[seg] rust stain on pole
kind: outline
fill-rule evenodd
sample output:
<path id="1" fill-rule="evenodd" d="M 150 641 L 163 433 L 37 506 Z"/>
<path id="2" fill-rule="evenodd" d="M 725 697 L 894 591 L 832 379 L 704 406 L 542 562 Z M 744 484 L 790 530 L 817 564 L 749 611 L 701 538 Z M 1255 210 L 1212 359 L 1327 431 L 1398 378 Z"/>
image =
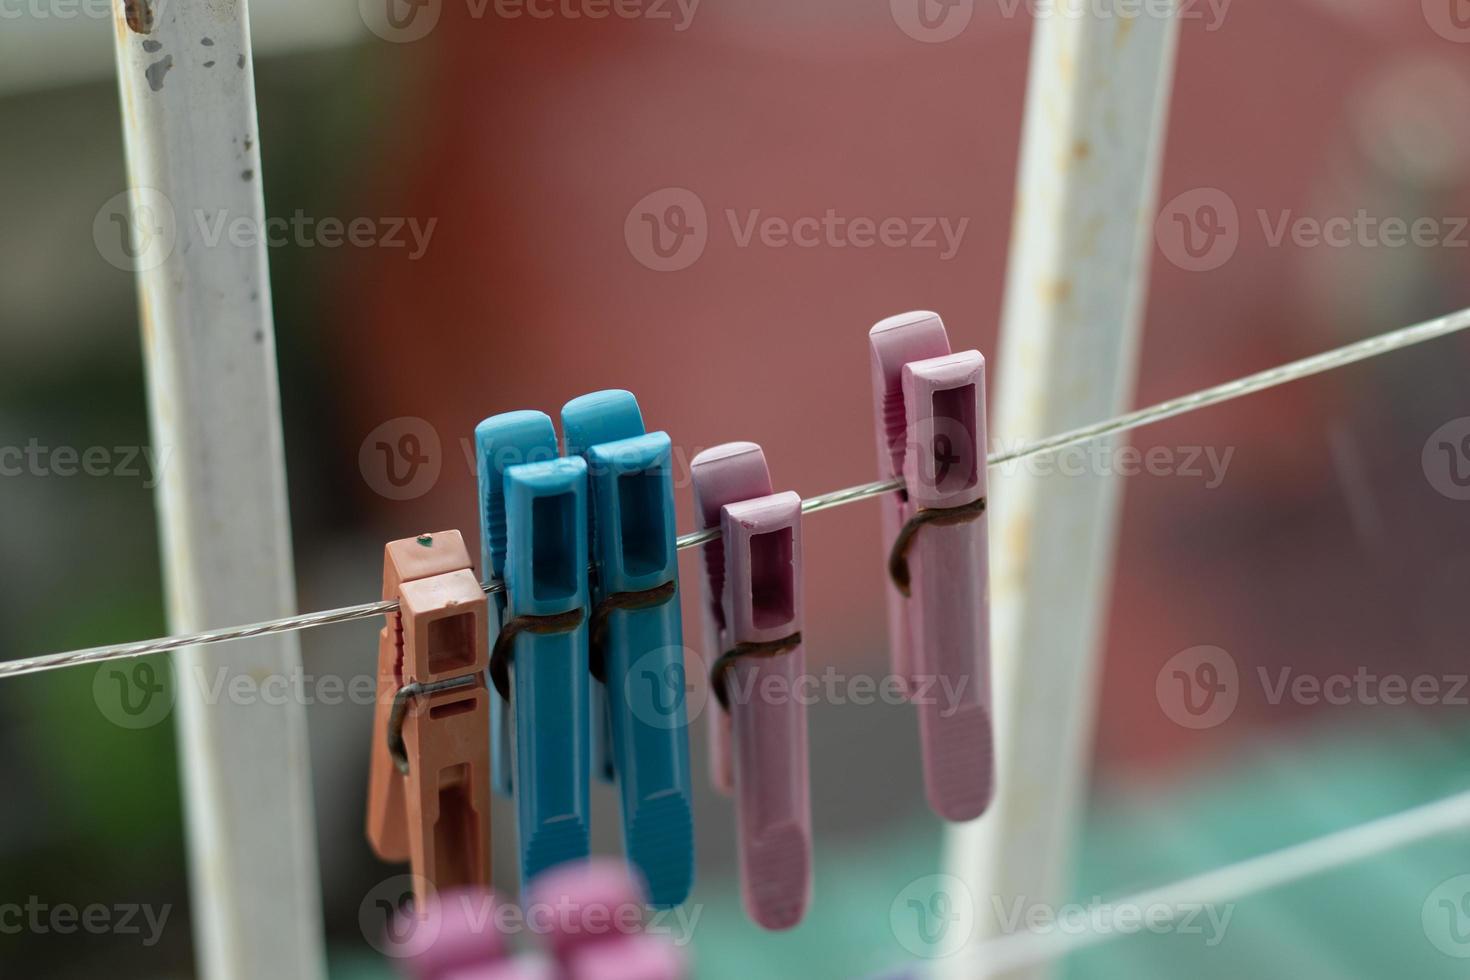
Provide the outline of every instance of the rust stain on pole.
<path id="1" fill-rule="evenodd" d="M 139 34 L 151 34 L 154 27 L 154 17 L 153 0 L 124 0 L 125 18 L 130 29 Z"/>

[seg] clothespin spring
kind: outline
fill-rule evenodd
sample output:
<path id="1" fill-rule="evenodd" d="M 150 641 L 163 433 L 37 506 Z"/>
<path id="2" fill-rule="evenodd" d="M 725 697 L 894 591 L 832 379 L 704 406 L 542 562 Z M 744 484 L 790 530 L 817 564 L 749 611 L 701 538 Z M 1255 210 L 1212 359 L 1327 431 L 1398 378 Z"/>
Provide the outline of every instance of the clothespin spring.
<path id="1" fill-rule="evenodd" d="M 608 595 L 597 606 L 593 613 L 590 624 L 589 673 L 599 682 L 606 683 L 605 654 L 604 646 L 609 621 L 613 612 L 619 610 L 632 611 L 659 607 L 673 600 L 677 594 L 677 579 L 651 589 L 633 592 L 621 592 Z"/>
<path id="2" fill-rule="evenodd" d="M 398 771 L 408 776 L 410 765 L 402 733 L 409 702 L 412 698 L 471 687 L 478 681 L 479 675 L 471 674 L 429 683 L 414 682 L 399 689 L 395 695 L 388 723 L 387 737 L 390 754 Z"/>
<path id="3" fill-rule="evenodd" d="M 803 634 L 799 631 L 786 637 L 772 641 L 743 643 L 721 655 L 711 668 L 710 677 L 711 688 L 723 709 L 728 713 L 730 706 L 726 676 L 737 660 L 748 658 L 771 658 L 788 653 L 802 645 Z"/>
<path id="4" fill-rule="evenodd" d="M 489 671 L 492 682 L 502 699 L 508 704 L 511 700 L 509 670 L 514 658 L 514 642 L 517 636 L 523 633 L 542 635 L 552 635 L 571 632 L 583 625 L 584 613 L 581 607 L 567 612 L 545 616 L 525 615 L 509 620 L 502 626 L 493 648 L 489 664 Z"/>
<path id="5" fill-rule="evenodd" d="M 896 537 L 890 555 L 888 566 L 889 574 L 896 588 L 906 597 L 911 596 L 911 576 L 907 558 L 912 542 L 920 528 L 932 524 L 938 526 L 955 526 L 970 523 L 980 518 L 987 510 L 987 498 L 982 497 L 971 503 L 951 508 L 927 508 L 918 510 L 912 518 L 906 522 Z"/>

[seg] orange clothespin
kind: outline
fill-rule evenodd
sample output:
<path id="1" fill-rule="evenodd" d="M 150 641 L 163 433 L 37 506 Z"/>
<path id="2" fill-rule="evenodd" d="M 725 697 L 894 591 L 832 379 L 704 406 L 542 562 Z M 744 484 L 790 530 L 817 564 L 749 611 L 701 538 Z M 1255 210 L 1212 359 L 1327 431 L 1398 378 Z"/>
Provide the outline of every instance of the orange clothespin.
<path id="1" fill-rule="evenodd" d="M 385 550 L 383 599 L 401 603 L 379 635 L 378 683 L 367 816 L 367 838 L 380 859 L 392 863 L 410 862 L 415 881 L 415 909 L 427 909 L 431 891 L 490 884 L 489 696 L 485 674 L 489 659 L 486 599 L 458 530 L 390 542 Z"/>

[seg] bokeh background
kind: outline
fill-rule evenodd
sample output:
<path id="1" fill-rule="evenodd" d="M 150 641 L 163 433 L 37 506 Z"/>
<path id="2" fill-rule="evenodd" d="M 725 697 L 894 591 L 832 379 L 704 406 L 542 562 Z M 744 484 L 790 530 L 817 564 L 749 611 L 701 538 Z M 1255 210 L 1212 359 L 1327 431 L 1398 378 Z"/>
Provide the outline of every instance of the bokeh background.
<path id="1" fill-rule="evenodd" d="M 254 2 L 264 184 L 271 216 L 435 222 L 427 250 L 287 244 L 270 251 L 301 609 L 312 611 L 376 597 L 383 541 L 434 528 L 476 529 L 473 473 L 463 449 L 478 419 L 614 386 L 637 392 L 650 427 L 669 431 L 682 459 L 732 438 L 761 442 L 779 485 L 809 495 L 874 479 L 865 330 L 881 317 L 919 307 L 941 312 L 957 345 L 995 354 L 1031 24 L 1027 6 L 979 0 L 969 27 L 946 44 L 921 44 L 898 28 L 887 0 L 710 0 L 662 19 L 508 18 L 459 0 L 443 0 L 437 27 L 412 44 L 382 33 L 375 4 Z M 1465 591 L 1470 582 L 1470 505 L 1454 476 L 1470 471 L 1470 339 L 1455 337 L 1136 432 L 1134 445 L 1170 451 L 1174 471 L 1127 478 L 1077 896 L 1116 896 L 1470 787 L 1466 701 Z M 1217 269 L 1189 271 L 1155 248 L 1136 404 L 1143 405 L 1470 304 L 1470 33 L 1464 0 L 1237 0 L 1184 21 L 1160 204 L 1205 187 L 1238 208 L 1237 250 Z M 108 19 L 25 0 L 0 19 L 0 447 L 105 448 L 116 463 L 148 439 L 134 281 L 93 240 L 98 211 L 126 187 Z M 190 977 L 194 971 L 172 720 L 134 730 L 112 721 L 91 668 L 13 680 L 0 687 L 0 901 L 172 907 L 158 943 L 120 934 L 0 933 L 0 975 Z M 910 882 L 940 870 L 943 828 L 922 803 L 914 714 L 904 707 L 818 704 L 811 713 L 818 888 L 807 923 L 788 935 L 761 935 L 739 911 L 730 803 L 709 792 L 698 738 L 698 976 L 858 976 L 915 963 L 890 926 L 890 907 Z M 1466 841 L 1449 839 L 1242 903 L 1222 943 L 1182 936 L 1127 939 L 1066 961 L 1066 976 L 1458 977 L 1470 948 L 1470 915 L 1431 927 L 1434 889 L 1470 870 Z M 165 633 L 150 470 L 64 476 L 30 463 L 0 478 L 0 657 L 13 658 Z M 363 898 L 395 871 L 374 861 L 361 834 L 371 708 L 318 702 L 308 708 L 325 913 L 334 977 L 389 977 L 359 923 Z M 807 649 L 814 670 L 886 671 L 878 514 L 868 503 L 814 516 L 806 523 Z M 958 249 L 741 246 L 725 217 L 824 215 L 965 220 Z M 651 271 L 624 237 L 633 205 L 667 187 L 691 190 L 708 210 L 709 245 L 687 269 Z M 1243 678 L 1234 714 L 1202 731 L 1172 722 L 1155 684 L 1171 657 L 1206 644 L 1226 651 Z M 1393 705 L 1269 696 L 1282 675 L 1436 677 L 1437 703 Z M 1420 244 L 1272 242 L 1281 217 L 1322 221 L 1363 211 L 1377 218 L 1436 219 L 1437 239 Z M 351 677 L 373 672 L 376 623 L 356 623 L 302 636 L 307 675 Z M 388 497 L 376 439 L 409 430 L 429 433 L 437 475 L 407 500 Z M 597 849 L 613 853 L 619 839 L 612 791 L 597 790 Z M 511 869 L 513 811 L 496 802 L 498 868 Z M 685 469 L 680 527 L 693 527 Z M 700 570 L 685 553 L 686 587 Z"/>

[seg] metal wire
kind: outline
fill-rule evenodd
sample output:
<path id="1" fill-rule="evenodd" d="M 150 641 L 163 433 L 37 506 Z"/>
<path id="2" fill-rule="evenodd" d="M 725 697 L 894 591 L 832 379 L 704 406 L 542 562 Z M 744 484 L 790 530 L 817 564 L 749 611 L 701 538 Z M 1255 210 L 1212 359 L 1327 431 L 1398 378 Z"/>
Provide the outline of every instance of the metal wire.
<path id="1" fill-rule="evenodd" d="M 1470 328 L 1470 307 L 1452 314 L 1387 333 L 1106 420 L 987 456 L 990 469 L 1126 432 L 1307 377 L 1316 375 Z M 132 658 L 181 649 L 374 618 L 397 611 L 398 602 L 382 601 L 181 636 L 91 648 L 0 663 L 0 680 L 64 668 Z M 880 496 L 903 488 L 903 481 L 895 479 L 864 484 L 807 498 L 802 503 L 802 513 L 813 513 Z M 676 543 L 679 550 L 696 547 L 721 537 L 718 528 L 711 528 L 679 536 Z M 496 581 L 481 584 L 487 595 L 504 592 L 504 583 Z"/>

